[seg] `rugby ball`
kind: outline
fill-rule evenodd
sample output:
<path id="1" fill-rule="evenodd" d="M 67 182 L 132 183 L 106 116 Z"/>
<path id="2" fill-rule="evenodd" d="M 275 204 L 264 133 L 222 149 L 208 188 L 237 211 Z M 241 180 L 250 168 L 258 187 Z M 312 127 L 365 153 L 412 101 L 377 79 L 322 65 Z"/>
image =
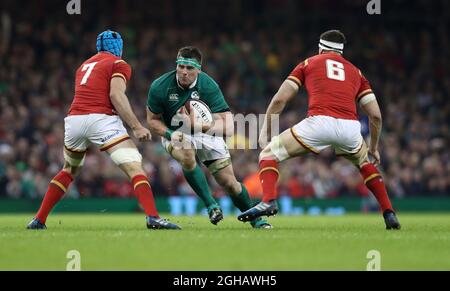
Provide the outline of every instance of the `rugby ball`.
<path id="1" fill-rule="evenodd" d="M 208 125 L 212 123 L 213 121 L 213 117 L 210 108 L 203 102 L 199 100 L 190 99 L 186 101 L 184 106 L 188 115 L 189 115 L 193 118 L 192 122 L 196 125 Z"/>

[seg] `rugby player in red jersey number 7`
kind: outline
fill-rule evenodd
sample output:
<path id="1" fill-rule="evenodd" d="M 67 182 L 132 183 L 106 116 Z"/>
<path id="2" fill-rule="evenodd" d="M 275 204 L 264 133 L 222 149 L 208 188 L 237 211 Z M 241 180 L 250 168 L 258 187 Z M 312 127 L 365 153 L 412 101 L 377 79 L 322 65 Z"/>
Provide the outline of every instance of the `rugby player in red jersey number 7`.
<path id="1" fill-rule="evenodd" d="M 400 225 L 389 199 L 381 174 L 375 166 L 380 163 L 380 156 L 378 146 L 382 123 L 380 109 L 369 83 L 359 70 L 342 56 L 346 41 L 345 37 L 340 31 L 330 30 L 321 35 L 319 43 L 319 54 L 305 60 L 297 66 L 283 83 L 269 105 L 261 132 L 260 139 L 260 145 L 264 148 L 260 155 L 260 178 L 264 195 L 261 203 L 241 214 L 238 219 L 242 221 L 249 221 L 264 215 L 269 216 L 278 213 L 277 198 L 278 163 L 291 158 L 310 152 L 317 154 L 330 146 L 335 150 L 336 154 L 344 157 L 353 163 L 359 170 L 366 185 L 375 196 L 381 208 L 387 229 L 400 229 Z M 281 134 L 272 138 L 269 144 L 265 144 L 267 140 L 271 116 L 282 112 L 288 101 L 294 97 L 302 86 L 306 88 L 309 98 L 308 117 Z M 360 132 L 361 128 L 357 114 L 357 103 L 369 117 L 370 131 L 370 146 L 367 146 Z M 369 159 L 369 154 L 374 158 L 373 164 Z"/>
<path id="2" fill-rule="evenodd" d="M 79 172 L 84 162 L 87 149 L 90 144 L 95 144 L 100 150 L 108 153 L 113 161 L 126 173 L 133 185 L 135 195 L 146 214 L 146 224 L 149 229 L 181 229 L 177 226 L 159 217 L 150 184 L 142 167 L 142 157 L 134 143 L 130 138 L 122 122 L 122 118 L 133 132 L 134 136 L 141 141 L 147 141 L 151 139 L 150 131 L 141 124 L 133 112 L 125 92 L 127 83 L 131 76 L 131 67 L 121 58 L 123 49 L 123 42 L 119 33 L 108 30 L 98 35 L 96 44 L 98 53 L 84 62 L 76 71 L 75 96 L 68 115 L 65 119 L 64 156 L 65 161 L 63 169 L 51 180 L 40 208 L 34 219 L 28 224 L 27 229 L 46 229 L 46 220 L 50 212 L 59 200 L 63 197 L 74 178 Z"/>

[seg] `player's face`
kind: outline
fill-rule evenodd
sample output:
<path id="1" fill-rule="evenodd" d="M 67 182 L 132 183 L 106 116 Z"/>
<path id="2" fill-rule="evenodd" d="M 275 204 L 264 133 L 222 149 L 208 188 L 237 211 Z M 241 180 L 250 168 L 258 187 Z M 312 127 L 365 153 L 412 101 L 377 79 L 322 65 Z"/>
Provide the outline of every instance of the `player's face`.
<path id="1" fill-rule="evenodd" d="M 180 85 L 184 87 L 188 87 L 195 81 L 197 77 L 200 72 L 196 67 L 178 64 L 176 69 L 177 71 L 178 81 Z"/>

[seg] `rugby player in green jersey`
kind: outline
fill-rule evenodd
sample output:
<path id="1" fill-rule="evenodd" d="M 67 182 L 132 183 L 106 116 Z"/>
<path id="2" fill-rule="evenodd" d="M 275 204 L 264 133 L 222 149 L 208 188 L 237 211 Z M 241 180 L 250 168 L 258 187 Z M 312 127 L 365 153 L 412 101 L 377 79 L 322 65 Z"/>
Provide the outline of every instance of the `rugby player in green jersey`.
<path id="1" fill-rule="evenodd" d="M 229 195 L 236 207 L 243 212 L 251 208 L 253 204 L 244 185 L 237 181 L 232 167 L 231 158 L 223 136 L 228 136 L 234 134 L 234 124 L 232 114 L 218 85 L 211 77 L 201 71 L 202 55 L 199 49 L 195 47 L 184 47 L 179 50 L 176 62 L 176 69 L 161 76 L 152 83 L 148 94 L 147 107 L 147 121 L 149 126 L 154 132 L 162 137 L 163 146 L 171 156 L 181 164 L 185 178 L 191 187 L 202 200 L 207 208 L 210 221 L 216 225 L 223 217 L 222 211 L 213 197 L 205 176 L 201 168 L 196 161 L 196 156 L 206 166 L 217 182 Z M 214 122 L 208 126 L 203 126 L 200 131 L 182 130 L 180 125 L 191 119 L 184 109 L 185 102 L 191 99 L 200 100 L 208 106 L 213 116 Z M 251 221 L 251 225 L 255 228 L 269 228 L 273 227 L 266 221 L 261 218 Z"/>

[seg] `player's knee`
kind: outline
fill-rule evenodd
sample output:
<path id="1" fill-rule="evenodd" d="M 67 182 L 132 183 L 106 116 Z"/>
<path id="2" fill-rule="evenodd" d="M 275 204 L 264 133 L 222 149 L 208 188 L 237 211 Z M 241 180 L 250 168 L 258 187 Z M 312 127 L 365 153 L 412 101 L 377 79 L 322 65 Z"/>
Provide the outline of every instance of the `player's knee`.
<path id="1" fill-rule="evenodd" d="M 224 169 L 231 165 L 231 158 L 229 157 L 225 158 L 224 158 L 216 160 L 210 164 L 208 165 L 208 169 L 211 174 L 215 176 Z"/>
<path id="2" fill-rule="evenodd" d="M 67 160 L 64 165 L 63 170 L 64 171 L 70 174 L 74 177 L 78 176 L 81 170 L 81 167 L 77 167 L 71 166 L 71 165 L 67 163 Z"/>
<path id="3" fill-rule="evenodd" d="M 194 150 L 183 150 L 183 153 L 181 161 L 180 161 L 184 169 L 191 169 L 195 168 L 196 165 L 195 152 Z"/>
<path id="4" fill-rule="evenodd" d="M 348 158 L 357 168 L 361 168 L 365 165 L 371 163 L 369 159 L 368 153 L 368 149 L 366 145 L 364 143 L 359 151 L 354 155 L 349 158 Z"/>
<path id="5" fill-rule="evenodd" d="M 267 146 L 263 149 L 264 150 L 260 152 L 259 157 L 259 162 L 263 161 L 261 160 L 273 159 L 274 157 L 274 156 L 270 150 L 270 148 L 271 147 Z"/>
<path id="6" fill-rule="evenodd" d="M 259 161 L 266 160 L 271 160 L 275 159 L 279 162 L 281 162 L 289 158 L 290 156 L 283 144 L 279 136 L 275 136 L 271 141 L 264 149 L 260 154 L 259 157 Z"/>
<path id="7" fill-rule="evenodd" d="M 359 159 L 356 161 L 354 163 L 356 167 L 361 168 L 368 164 L 371 164 L 371 162 L 368 157 L 364 159 Z"/>
<path id="8" fill-rule="evenodd" d="M 73 157 L 68 153 L 64 150 L 64 158 L 65 160 L 63 170 L 69 173 L 73 176 L 77 176 L 80 172 L 80 170 L 84 163 L 85 159 L 85 155 L 78 157 Z"/>
<path id="9" fill-rule="evenodd" d="M 146 175 L 142 167 L 142 164 L 137 162 L 132 162 L 130 163 L 125 163 L 120 165 L 120 167 L 127 175 L 130 179 L 138 175 L 142 175 L 146 176 Z"/>

